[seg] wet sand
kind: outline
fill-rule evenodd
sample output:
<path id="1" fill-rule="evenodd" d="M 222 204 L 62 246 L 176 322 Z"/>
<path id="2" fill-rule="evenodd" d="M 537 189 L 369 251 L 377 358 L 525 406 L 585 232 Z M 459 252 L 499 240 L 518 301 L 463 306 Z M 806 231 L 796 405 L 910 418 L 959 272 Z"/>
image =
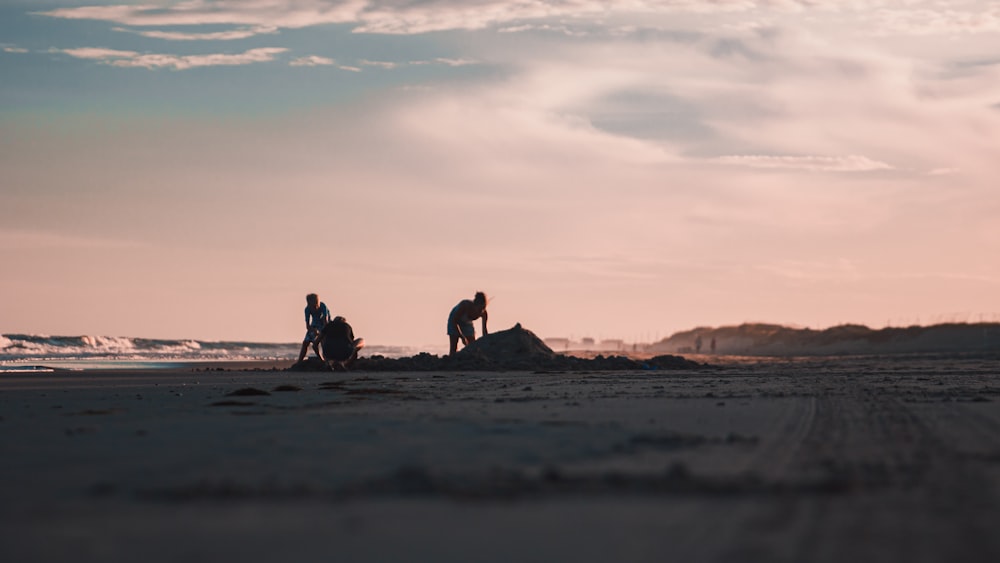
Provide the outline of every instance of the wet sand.
<path id="1" fill-rule="evenodd" d="M 317 373 L 270 371 L 282 365 L 191 366 L 183 370 L 2 374 L 0 382 L 0 561 L 581 561 L 1000 561 L 1000 365 L 995 358 L 909 357 L 742 363 L 692 371 Z"/>

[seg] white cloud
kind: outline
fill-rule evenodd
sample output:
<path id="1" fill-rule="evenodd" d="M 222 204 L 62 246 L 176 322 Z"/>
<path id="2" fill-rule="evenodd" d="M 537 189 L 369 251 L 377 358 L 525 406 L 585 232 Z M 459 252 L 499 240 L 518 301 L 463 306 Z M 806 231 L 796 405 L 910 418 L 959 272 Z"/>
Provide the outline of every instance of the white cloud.
<path id="1" fill-rule="evenodd" d="M 330 66 L 334 66 L 338 69 L 353 72 L 359 72 L 362 70 L 355 66 L 337 64 L 335 60 L 330 58 L 314 55 L 293 59 L 289 64 L 290 66 L 303 67 Z"/>
<path id="2" fill-rule="evenodd" d="M 251 29 L 284 28 L 299 28 L 324 24 L 357 22 L 361 11 L 368 2 L 364 0 L 330 1 L 326 0 L 256 0 L 252 1 L 234 0 L 187 0 L 182 2 L 167 4 L 161 2 L 137 5 L 86 6 L 45 11 L 36 14 L 65 19 L 81 19 L 107 21 L 138 27 L 209 25 L 235 25 L 252 26 Z"/>
<path id="3" fill-rule="evenodd" d="M 135 58 L 140 55 L 138 52 L 103 48 L 94 48 L 86 47 L 84 48 L 75 48 L 71 49 L 53 50 L 56 52 L 61 52 L 77 58 L 86 59 L 106 60 L 127 59 Z"/>
<path id="4" fill-rule="evenodd" d="M 407 65 L 419 66 L 434 65 L 442 65 L 454 67 L 473 65 L 479 64 L 477 61 L 470 59 L 438 58 L 428 60 L 420 60 L 404 62 L 403 63 L 387 61 L 375 61 L 364 59 L 358 62 L 363 66 L 367 66 L 376 67 L 388 70 L 397 68 Z"/>
<path id="5" fill-rule="evenodd" d="M 398 67 L 400 63 L 385 61 L 375 61 L 364 59 L 358 62 L 363 66 L 369 66 L 381 68 L 386 69 L 393 69 Z"/>
<path id="6" fill-rule="evenodd" d="M 415 61 L 411 63 L 415 65 L 432 64 L 440 64 L 453 67 L 465 66 L 478 64 L 476 61 L 469 59 L 439 58 L 428 61 Z"/>
<path id="7" fill-rule="evenodd" d="M 258 48 L 235 54 L 214 54 L 181 56 L 168 54 L 145 54 L 136 52 L 102 48 L 77 48 L 58 51 L 77 58 L 99 60 L 113 66 L 150 69 L 163 68 L 171 68 L 175 70 L 183 70 L 200 67 L 245 65 L 250 64 L 273 61 L 277 55 L 288 50 L 284 48 Z"/>
<path id="8" fill-rule="evenodd" d="M 838 156 L 780 156 L 758 155 L 731 155 L 717 158 L 718 161 L 727 164 L 738 165 L 759 168 L 799 170 L 818 172 L 858 172 L 894 169 L 890 165 L 860 155 Z"/>
<path id="9" fill-rule="evenodd" d="M 3 52 L 12 53 L 27 53 L 30 51 L 27 49 L 10 45 L 2 45 L 0 48 L 2 48 Z"/>
<path id="10" fill-rule="evenodd" d="M 302 66 L 306 67 L 321 66 L 330 66 L 335 64 L 335 60 L 325 57 L 313 55 L 309 56 L 296 58 L 289 62 L 289 66 Z"/>
<path id="11" fill-rule="evenodd" d="M 226 31 L 201 33 L 158 31 L 153 30 L 145 31 L 136 30 L 119 27 L 113 28 L 115 31 L 131 33 L 151 38 L 179 41 L 229 40 L 243 39 L 262 34 L 272 34 L 277 32 L 278 28 L 274 26 L 254 26 Z"/>
<path id="12" fill-rule="evenodd" d="M 189 25 L 226 25 L 249 26 L 232 32 L 220 32 L 217 38 L 230 38 L 229 34 L 269 33 L 268 28 L 299 28 L 328 24 L 352 24 L 356 33 L 413 34 L 452 30 L 474 30 L 502 26 L 504 31 L 542 30 L 574 35 L 581 33 L 567 26 L 561 19 L 601 21 L 627 15 L 665 15 L 685 13 L 701 16 L 781 13 L 801 15 L 808 12 L 853 13 L 862 23 L 871 21 L 871 10 L 899 5 L 885 0 L 856 0 L 849 3 L 837 0 L 634 0 L 627 2 L 602 2 L 594 0 L 478 0 L 436 0 L 402 3 L 391 0 L 256 0 L 251 2 L 235 0 L 188 0 L 172 4 L 156 3 L 132 5 L 85 6 L 44 11 L 39 14 L 57 18 L 98 20 L 139 27 L 156 27 Z M 938 27 L 958 26 L 967 30 L 992 29 L 994 13 L 983 14 L 973 5 L 968 12 L 894 9 L 883 13 L 884 24 L 894 29 L 905 29 L 929 18 Z M 156 36 L 166 39 L 189 40 L 193 34 L 156 31 Z M 919 0 L 912 0 L 905 5 L 919 4 Z M 554 23 L 531 23 L 550 20 Z"/>

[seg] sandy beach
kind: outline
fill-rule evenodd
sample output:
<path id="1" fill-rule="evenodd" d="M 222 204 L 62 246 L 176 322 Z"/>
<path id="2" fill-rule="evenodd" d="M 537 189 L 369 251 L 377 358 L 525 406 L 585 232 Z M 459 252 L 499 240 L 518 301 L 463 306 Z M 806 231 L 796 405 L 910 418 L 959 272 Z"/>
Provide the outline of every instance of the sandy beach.
<path id="1" fill-rule="evenodd" d="M 995 358 L 953 357 L 819 359 L 731 363 L 695 370 L 555 372 L 285 372 L 282 364 L 210 364 L 179 370 L 121 370 L 0 375 L 0 559 L 6 561 L 720 561 L 996 561 L 1000 556 L 1000 389 Z"/>

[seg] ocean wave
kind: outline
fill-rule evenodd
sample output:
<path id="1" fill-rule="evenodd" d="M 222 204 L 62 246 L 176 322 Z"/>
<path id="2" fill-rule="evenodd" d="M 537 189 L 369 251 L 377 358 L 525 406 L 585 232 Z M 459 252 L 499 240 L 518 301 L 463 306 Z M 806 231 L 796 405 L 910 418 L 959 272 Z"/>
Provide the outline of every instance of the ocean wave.
<path id="1" fill-rule="evenodd" d="M 270 343 L 235 341 L 206 341 L 191 339 L 149 339 L 129 337 L 84 335 L 80 336 L 60 336 L 17 334 L 0 335 L 0 362 L 19 362 L 45 360 L 253 360 L 297 359 L 301 343 Z M 371 345 L 365 348 L 363 355 L 380 355 L 388 357 L 400 357 L 414 354 L 419 351 L 411 347 Z"/>

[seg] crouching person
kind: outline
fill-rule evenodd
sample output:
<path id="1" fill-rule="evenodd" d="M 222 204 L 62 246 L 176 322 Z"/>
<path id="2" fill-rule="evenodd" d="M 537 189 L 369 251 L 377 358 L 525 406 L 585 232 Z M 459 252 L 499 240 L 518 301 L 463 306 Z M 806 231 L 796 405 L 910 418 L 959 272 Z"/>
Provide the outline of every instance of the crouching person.
<path id="1" fill-rule="evenodd" d="M 366 345 L 362 338 L 355 338 L 352 328 L 342 316 L 337 316 L 323 328 L 317 339 L 322 350 L 322 359 L 335 371 L 347 371 L 353 361 L 357 359 L 359 351 Z"/>

